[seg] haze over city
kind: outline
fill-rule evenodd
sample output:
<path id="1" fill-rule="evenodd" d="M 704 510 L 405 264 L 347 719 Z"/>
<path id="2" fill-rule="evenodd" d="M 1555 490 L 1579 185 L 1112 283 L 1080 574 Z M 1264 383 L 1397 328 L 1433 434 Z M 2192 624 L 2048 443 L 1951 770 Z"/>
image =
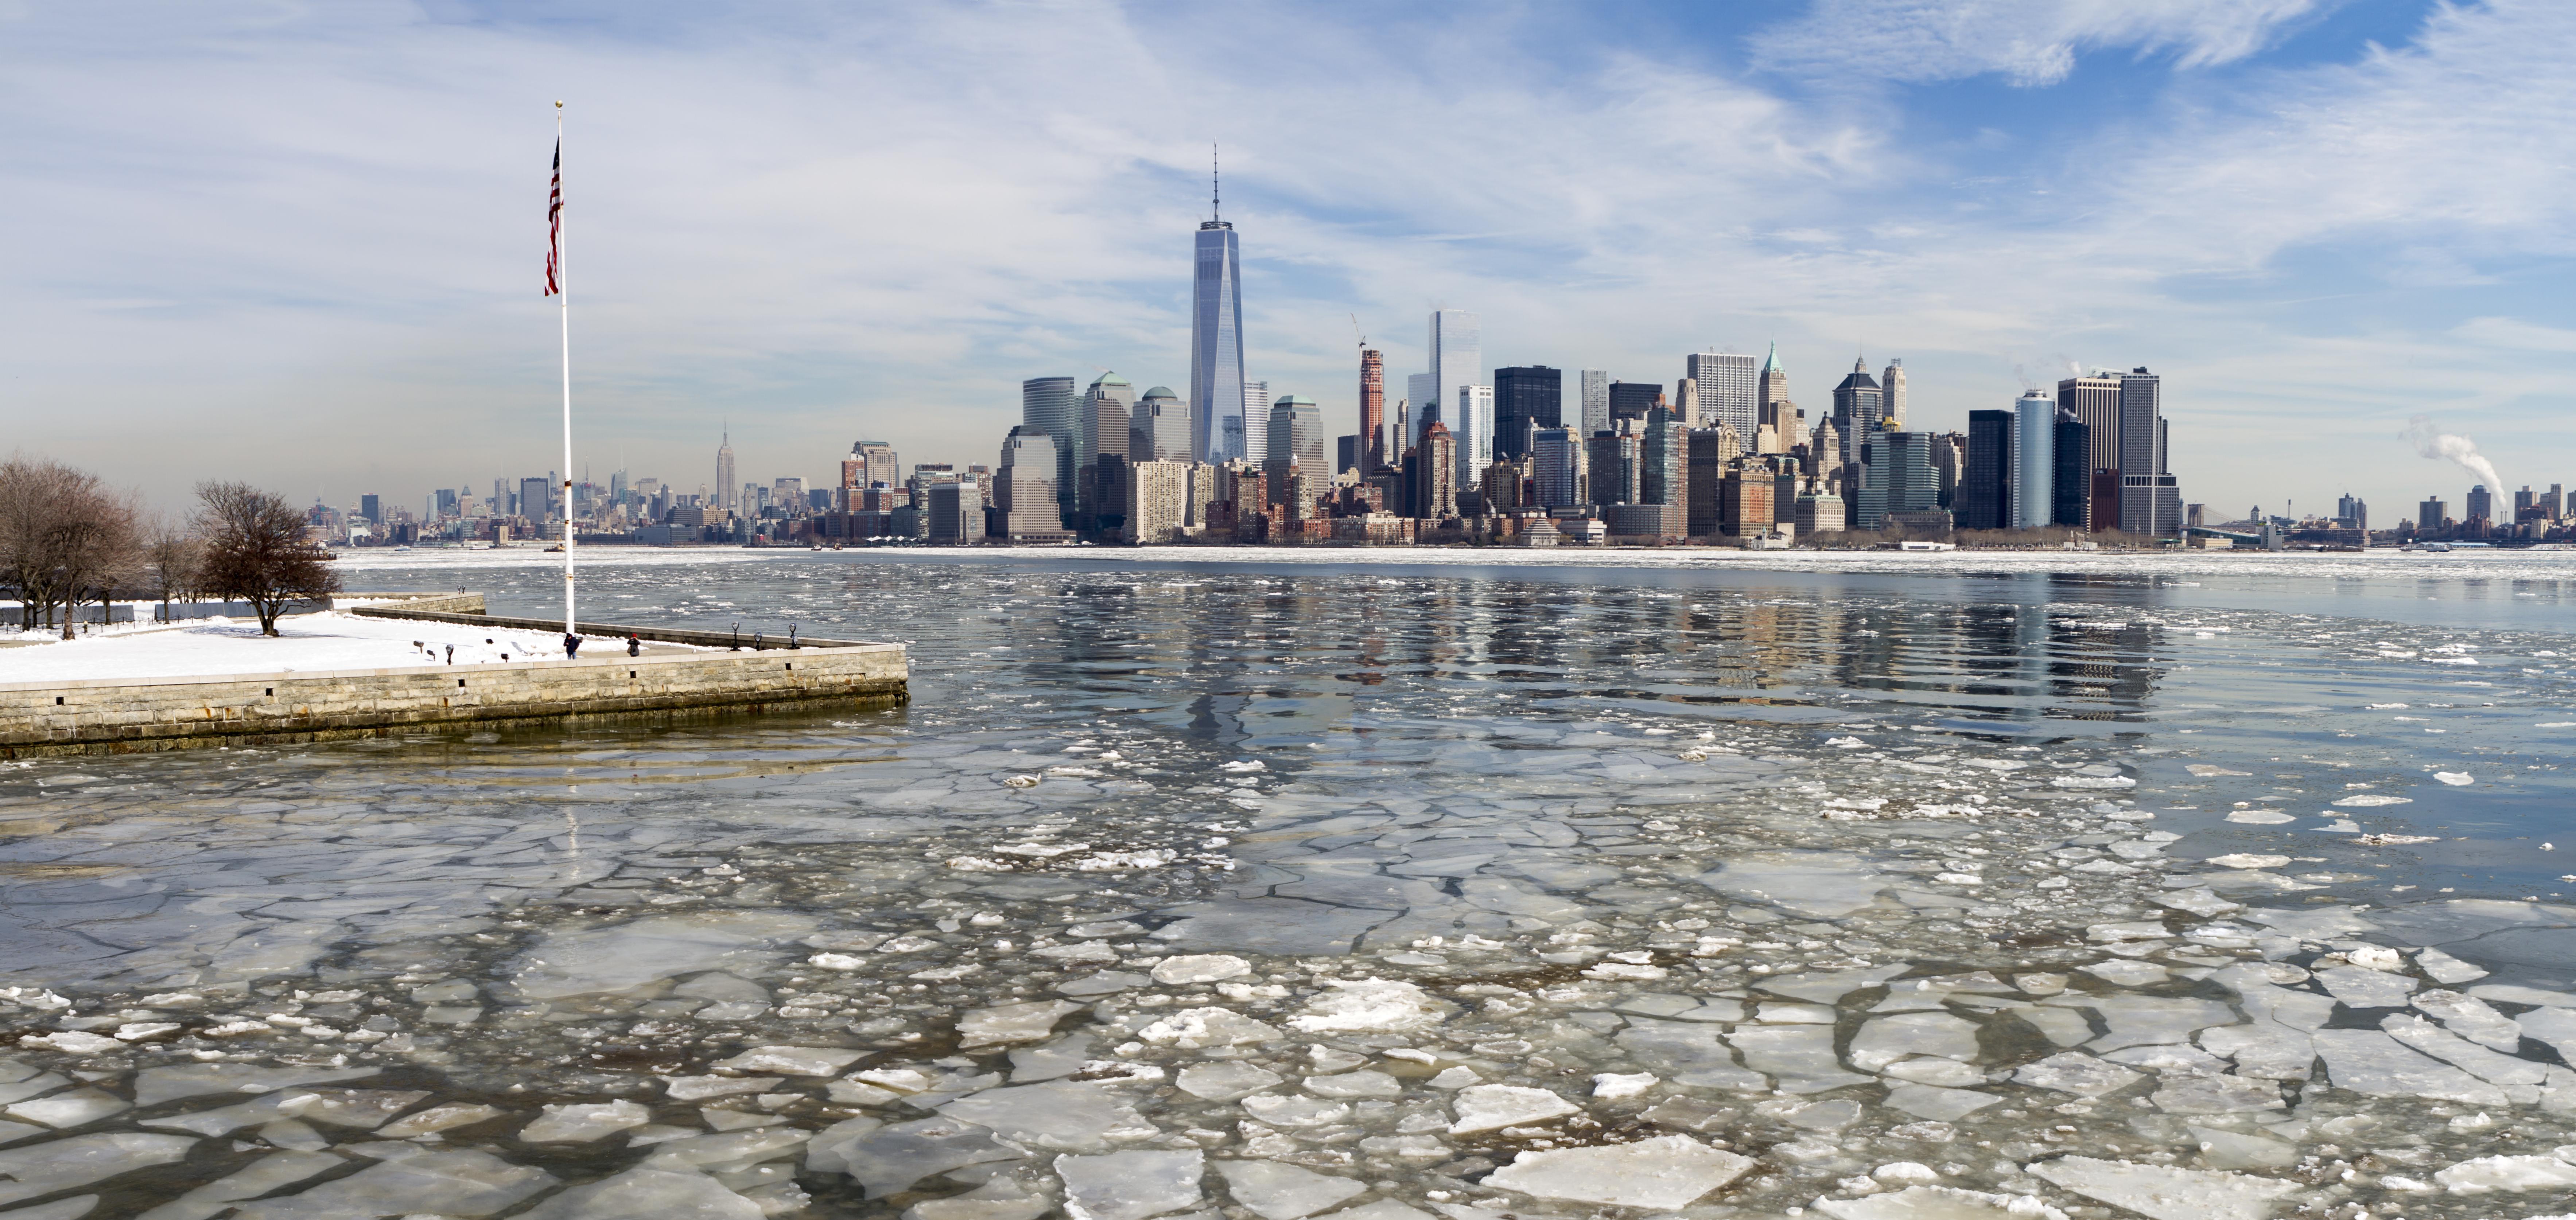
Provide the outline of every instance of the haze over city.
<path id="1" fill-rule="evenodd" d="M 1352 431 L 1358 331 L 1397 378 L 1424 366 L 1423 319 L 1435 305 L 1476 311 L 1489 366 L 1542 364 L 1670 383 L 1688 351 L 1782 352 L 1797 400 L 1819 404 L 1854 357 L 1904 360 L 1920 426 L 1948 430 L 2081 367 L 2157 370 L 2185 496 L 2223 510 L 2318 511 L 2348 490 L 2394 520 L 2427 495 L 2457 500 L 2476 477 L 2403 438 L 2413 416 L 2474 441 L 2510 489 L 2576 475 L 2563 418 L 2576 338 L 2565 300 L 2570 88 L 2555 60 L 2576 26 L 2558 6 L 2305 3 L 1920 6 L 1832 0 L 1803 8 L 1408 11 L 1332 7 L 1006 6 L 879 11 L 378 5 L 251 13 L 87 6 L 0 15 L 7 192 L 20 235 L 5 293 L 12 440 L 174 505 L 212 473 L 335 503 L 544 474 L 555 466 L 555 319 L 539 291 L 551 101 L 566 98 L 577 463 L 698 484 L 726 419 L 743 476 L 827 481 L 855 438 L 889 440 L 910 461 L 983 462 L 1020 413 L 1023 378 L 1116 370 L 1142 387 L 1189 377 L 1190 232 L 1208 215 L 1208 149 L 1223 146 L 1226 216 L 1242 235 L 1245 375 L 1316 401 L 1331 433 Z"/>

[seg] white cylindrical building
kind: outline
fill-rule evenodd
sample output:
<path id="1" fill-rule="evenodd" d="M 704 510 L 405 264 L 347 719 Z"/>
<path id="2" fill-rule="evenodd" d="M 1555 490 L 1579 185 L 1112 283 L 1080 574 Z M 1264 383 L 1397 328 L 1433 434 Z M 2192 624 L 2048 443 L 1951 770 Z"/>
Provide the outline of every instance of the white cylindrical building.
<path id="1" fill-rule="evenodd" d="M 2051 523 L 2053 506 L 2054 445 L 2056 402 L 2051 396 L 2037 389 L 2026 392 L 2015 404 L 2009 510 L 2012 528 L 2045 528 Z"/>

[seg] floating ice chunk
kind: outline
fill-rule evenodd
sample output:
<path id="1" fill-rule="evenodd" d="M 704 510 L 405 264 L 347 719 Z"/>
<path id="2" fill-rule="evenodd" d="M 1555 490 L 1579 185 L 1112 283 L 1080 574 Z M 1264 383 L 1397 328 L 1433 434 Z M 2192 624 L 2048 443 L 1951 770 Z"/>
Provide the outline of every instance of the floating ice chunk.
<path id="1" fill-rule="evenodd" d="M 2199 1044 L 2212 1053 L 2235 1061 L 2239 1075 L 2270 1080 L 2306 1080 L 2312 1072 L 2316 1052 L 2308 1033 L 2268 1019 L 2258 1019 L 2247 1024 L 2208 1028 L 2198 1032 Z"/>
<path id="2" fill-rule="evenodd" d="M 124 1048 L 116 1038 L 79 1031 L 65 1030 L 42 1035 L 26 1035 L 19 1038 L 19 1044 L 29 1048 L 54 1050 L 77 1055 L 95 1055 Z"/>
<path id="3" fill-rule="evenodd" d="M 1849 1060 L 1853 1066 L 1875 1072 L 1907 1056 L 1926 1055 L 1962 1061 L 1973 1060 L 1977 1055 L 1977 1025 L 1945 1012 L 1915 1012 L 1876 1017 L 1866 1022 L 1850 1041 Z"/>
<path id="4" fill-rule="evenodd" d="M 1195 1206 L 1203 1199 L 1200 1183 L 1205 1168 L 1204 1154 L 1195 1148 L 1184 1151 L 1127 1151 L 1095 1156 L 1058 1155 L 1053 1164 L 1066 1189 L 1064 1208 L 1070 1220 L 1135 1220 Z"/>
<path id="5" fill-rule="evenodd" d="M 1658 1083 L 1658 1078 L 1652 1073 L 1621 1074 L 1615 1073 L 1599 1073 L 1592 1076 L 1593 1089 L 1592 1096 L 1596 1099 L 1617 1099 L 1641 1095 Z"/>
<path id="6" fill-rule="evenodd" d="M 2208 918 L 2231 914 L 2244 909 L 2242 905 L 2219 898 L 2206 885 L 2175 890 L 2169 890 L 2149 896 L 2149 901 L 2157 905 Z"/>
<path id="7" fill-rule="evenodd" d="M 2072 789 L 2124 789 L 2134 787 L 2136 783 L 2134 779 L 2122 776 L 2062 776 L 2053 778 L 2050 782 L 2053 787 Z"/>
<path id="8" fill-rule="evenodd" d="M 1138 1030 L 1138 1037 L 1148 1043 L 1189 1049 L 1256 1044 L 1274 1040 L 1280 1036 L 1275 1028 L 1227 1009 L 1216 1007 L 1202 1007 L 1176 1011 Z"/>
<path id="9" fill-rule="evenodd" d="M 990 1089 L 947 1103 L 939 1109 L 944 1117 L 982 1124 L 1014 1141 L 1054 1149 L 1080 1151 L 1102 1146 L 1108 1142 L 1152 1136 L 1159 1133 L 1108 1086 L 1069 1081 Z"/>
<path id="10" fill-rule="evenodd" d="M 2576 1186 L 2576 1165 L 2558 1155 L 2500 1155 L 2474 1159 L 2456 1164 L 2434 1174 L 2434 1180 L 2449 1191 L 2460 1194 L 2481 1194 L 2502 1191 L 2563 1190 Z"/>
<path id="11" fill-rule="evenodd" d="M 1232 1100 L 1282 1083 L 1283 1076 L 1252 1064 L 1237 1062 L 1219 1062 L 1191 1065 L 1180 1070 L 1175 1082 L 1182 1092 L 1210 1101 Z"/>
<path id="12" fill-rule="evenodd" d="M 586 1143 L 651 1121 L 651 1111 L 633 1100 L 621 1099 L 606 1103 L 588 1104 L 545 1105 L 540 1117 L 521 1129 L 518 1139 L 531 1143 Z"/>
<path id="13" fill-rule="evenodd" d="M 1301 1032 L 1401 1032 L 1434 1027 L 1456 1012 L 1455 1006 L 1429 994 L 1416 984 L 1371 978 L 1351 981 L 1334 980 L 1329 984 L 1334 990 L 1315 998 L 1286 1023 Z"/>
<path id="14" fill-rule="evenodd" d="M 2324 1058 L 2330 1082 L 2337 1087 L 2373 1096 L 2419 1097 L 2495 1106 L 2509 1105 L 2509 1099 L 2497 1086 L 2481 1081 L 2458 1068 L 2421 1055 L 2380 1030 L 2329 1029 L 2315 1031 L 2311 1036 L 2320 1057 Z"/>
<path id="15" fill-rule="evenodd" d="M 1998 1096 L 1964 1088 L 1954 1088 L 1908 1083 L 1892 1087 L 1885 1103 L 1890 1107 L 1917 1117 L 1945 1123 L 2002 1101 Z"/>
<path id="16" fill-rule="evenodd" d="M 2401 797 L 2375 793 L 2363 793 L 2335 799 L 2331 804 L 2338 807 L 2378 807 L 2412 803 L 2412 798 Z"/>
<path id="17" fill-rule="evenodd" d="M 81 1126 L 130 1109 L 132 1104 L 97 1089 L 81 1089 L 10 1105 L 5 1112 L 9 1117 L 60 1129 Z"/>
<path id="18" fill-rule="evenodd" d="M 2210 1169 L 2284 1168 L 2296 1164 L 2301 1156 L 2296 1145 L 2256 1134 L 2212 1127 L 2194 1125 L 2186 1128 L 2197 1142 L 2203 1162 Z"/>
<path id="19" fill-rule="evenodd" d="M 1150 975 L 1155 982 L 1167 985 L 1180 985 L 1216 982 L 1245 976 L 1252 973 L 1251 963 L 1240 957 L 1224 954 L 1170 956 L 1154 967 Z"/>
<path id="20" fill-rule="evenodd" d="M 2295 816 L 2274 810 L 2248 809 L 2232 811 L 2226 815 L 2226 821 L 2231 823 L 2257 825 L 2279 825 L 2296 821 Z"/>
<path id="21" fill-rule="evenodd" d="M 715 1067 L 731 1071 L 749 1073 L 775 1073 L 792 1076 L 831 1076 L 871 1053 L 861 1049 L 829 1047 L 761 1046 L 718 1062 Z"/>
<path id="22" fill-rule="evenodd" d="M 1838 918 L 1875 902 L 1877 893 L 1890 879 L 1870 867 L 1861 857 L 1847 853 L 1823 851 L 1752 852 L 1723 862 L 1718 869 L 1699 877 L 1700 883 L 1717 892 L 1740 900 L 1769 904 L 1791 913 L 1817 918 Z"/>
<path id="23" fill-rule="evenodd" d="M 1466 1134 L 1537 1122 L 1578 1112 L 1579 1108 L 1554 1092 L 1544 1089 L 1502 1085 L 1480 1085 L 1460 1090 L 1453 1105 L 1458 1118 L 1449 1128 L 1449 1134 Z"/>
<path id="24" fill-rule="evenodd" d="M 1253 773 L 1267 770 L 1266 765 L 1260 760 L 1236 760 L 1220 764 L 1218 770 L 1230 773 Z"/>
<path id="25" fill-rule="evenodd" d="M 1649 965 L 1610 962 L 1589 967 L 1581 972 L 1583 977 L 1606 981 L 1654 981 L 1669 978 L 1669 972 L 1663 968 Z"/>
<path id="26" fill-rule="evenodd" d="M 2186 770 L 2195 777 L 2246 776 L 2248 772 L 2210 764 L 2188 764 Z"/>
<path id="27" fill-rule="evenodd" d="M 1317 1095 L 1330 1098 L 1393 1097 L 1402 1095 L 1402 1086 L 1395 1078 L 1385 1073 L 1371 1070 L 1362 1070 L 1333 1075 L 1308 1076 L 1302 1086 Z"/>
<path id="28" fill-rule="evenodd" d="M 2413 978 L 2364 967 L 2347 965 L 2328 967 L 2315 971 L 2316 979 L 2339 1001 L 2352 1008 L 2405 1007 L 2419 983 Z"/>
<path id="29" fill-rule="evenodd" d="M 2146 1078 L 2141 1074 L 2078 1052 L 2068 1051 L 2023 1066 L 2012 1075 L 2015 1081 L 2026 1085 L 2089 1097 L 2099 1096 L 2126 1088 Z"/>
<path id="30" fill-rule="evenodd" d="M 1697 1022 L 1657 1020 L 1639 1017 L 1617 1033 L 1615 1040 L 1638 1064 L 1658 1070 L 1680 1083 L 1694 1086 L 1762 1090 L 1770 1087 L 1764 1078 L 1737 1065 L 1734 1054 L 1715 1025 Z"/>
<path id="31" fill-rule="evenodd" d="M 1890 1063 L 1881 1069 L 1882 1074 L 1905 1082 L 1950 1087 L 1965 1087 L 1983 1083 L 1986 1075 L 1972 1066 L 1949 1058 L 1922 1057 L 1905 1059 Z"/>
<path id="32" fill-rule="evenodd" d="M 1081 963 L 1106 963 L 1121 960 L 1117 949 L 1102 941 L 1094 940 L 1072 944 L 1048 946 L 1031 950 L 1031 955 L 1068 964 Z"/>
<path id="33" fill-rule="evenodd" d="M 1828 972 L 1812 972 L 1771 977 L 1754 984 L 1764 991 L 1827 1006 L 1854 992 L 1876 986 L 1905 972 L 1910 966 L 1899 964 Z"/>
<path id="34" fill-rule="evenodd" d="M 2099 1053 L 2131 1046 L 2186 1042 L 2200 1028 L 2233 1022 L 2237 1015 L 2227 1004 L 2212 1000 L 2153 997 L 2124 993 L 2106 997 L 2086 997 L 2069 994 L 2047 1000 L 2048 1005 L 2089 1008 L 2102 1018 L 2110 1031 L 2086 1044 Z"/>
<path id="35" fill-rule="evenodd" d="M 190 1190 L 158 1208 L 142 1214 L 150 1220 L 197 1220 L 218 1214 L 235 1202 L 255 1198 L 348 1164 L 343 1157 L 314 1152 L 289 1150 L 272 1153 L 229 1175 Z M 33 1211 L 9 1212 L 10 1220 L 41 1214 Z"/>
<path id="36" fill-rule="evenodd" d="M 2070 1156 L 2026 1166 L 2024 1171 L 2073 1192 L 2159 1220 L 2262 1220 L 2272 1212 L 2275 1200 L 2299 1188 L 2299 1184 L 2236 1174 Z"/>
<path id="37" fill-rule="evenodd" d="M 690 1220 L 761 1220 L 763 1208 L 704 1174 L 638 1167 L 600 1181 L 578 1186 L 555 1196 L 523 1214 L 526 1220 L 634 1220 L 639 1217 L 686 1217 Z"/>
<path id="38" fill-rule="evenodd" d="M 1871 1080 L 1867 1077 L 1843 1069 L 1834 1047 L 1834 1030 L 1829 1026 L 1792 1025 L 1737 1029 L 1730 1039 L 1743 1056 L 1745 1065 L 1755 1071 L 1775 1077 L 1780 1091 L 1795 1094 L 1815 1093 Z"/>
<path id="39" fill-rule="evenodd" d="M 1024 1158 L 1026 1151 L 1001 1141 L 991 1129 L 943 1116 L 892 1125 L 880 1125 L 876 1119 L 853 1118 L 819 1132 L 812 1139 L 804 1162 L 809 1172 L 840 1172 L 857 1181 L 871 1200 L 908 1190 L 923 1178 L 971 1165 Z"/>
<path id="40" fill-rule="evenodd" d="M 545 1000 L 583 994 L 625 992 L 675 975 L 711 970 L 755 972 L 782 956 L 771 946 L 812 933 L 815 921 L 808 917 L 766 912 L 714 912 L 704 914 L 655 916 L 606 927 L 549 933 L 524 954 L 511 980 L 526 998 Z"/>
<path id="41" fill-rule="evenodd" d="M 1772 1002 L 1757 1005 L 1755 1020 L 1767 1024 L 1804 1024 L 1831 1025 L 1837 1022 L 1839 1015 L 1836 1009 L 1828 1005 L 1783 1003 Z"/>
<path id="42" fill-rule="evenodd" d="M 1065 1016 L 1082 1010 L 1085 1006 L 1063 1001 L 1032 1001 L 971 1010 L 958 1018 L 961 1050 L 999 1044 L 1042 1040 L 1050 1035 L 1055 1024 Z"/>
<path id="43" fill-rule="evenodd" d="M 1322 1126 L 1344 1121 L 1351 1115 L 1351 1109 L 1347 1104 L 1310 1097 L 1293 1095 L 1260 1094 L 1245 1098 L 1242 1104 L 1256 1119 L 1274 1126 L 1296 1128 Z"/>
<path id="44" fill-rule="evenodd" d="M 1054 1200 L 1035 1192 L 1010 1175 L 997 1174 L 981 1185 L 961 1195 L 918 1202 L 903 1213 L 903 1220 L 1035 1220 L 1055 1209 Z"/>
<path id="45" fill-rule="evenodd" d="M 1871 1171 L 1870 1175 L 1874 1180 L 1891 1185 L 1905 1185 L 1930 1184 L 1939 1181 L 1940 1175 L 1929 1167 L 1919 1163 L 1899 1161 L 1881 1165 Z"/>
<path id="46" fill-rule="evenodd" d="M 91 1194 L 67 1198 L 6 1213 L 9 1220 L 78 1220 L 89 1215 L 99 1202 L 99 1195 Z M 208 1214 L 222 1209 L 217 1206 L 206 1208 Z"/>
<path id="47" fill-rule="evenodd" d="M 2244 853 L 2232 853 L 2207 858 L 2206 863 L 2220 867 L 2235 869 L 2268 869 L 2284 867 L 2291 862 L 2290 857 L 2279 855 Z"/>
<path id="48" fill-rule="evenodd" d="M 2475 782 L 2473 775 L 2463 772 L 2435 771 L 2434 778 L 2445 785 L 2458 786 L 2470 785 Z"/>
<path id="49" fill-rule="evenodd" d="M 1369 1189 L 1365 1183 L 1274 1161 L 1258 1160 L 1220 1160 L 1214 1163 L 1235 1201 L 1266 1220 L 1298 1220 L 1337 1205 Z"/>
<path id="50" fill-rule="evenodd" d="M 1669 1135 L 1628 1144 L 1520 1152 L 1511 1164 L 1489 1174 L 1483 1185 L 1541 1198 L 1661 1210 L 1680 1208 L 1741 1176 L 1756 1164 L 1750 1158 L 1716 1149 L 1682 1135 Z"/>
<path id="51" fill-rule="evenodd" d="M 2119 986 L 2140 987 L 2162 982 L 2170 978 L 2170 972 L 2163 967 L 2149 963 L 2128 959 L 2114 959 L 2107 961 L 2080 966 L 2079 970 Z"/>
<path id="52" fill-rule="evenodd" d="M 852 971 L 864 968 L 867 964 L 865 959 L 851 955 L 828 952 L 819 952 L 808 957 L 808 963 L 819 968 L 842 971 Z"/>
<path id="53" fill-rule="evenodd" d="M 2169 1113 L 2184 1114 L 2240 1113 L 2282 1109 L 2285 1105 L 2276 1081 L 2238 1076 L 2177 1073 L 2165 1076 L 2151 1098 L 2152 1104 Z"/>
<path id="54" fill-rule="evenodd" d="M 1431 1214 L 1390 1199 L 1380 1199 L 1368 1203 L 1328 1214 L 1321 1220 L 1435 1220 Z M 1423 1137 L 1412 1137 L 1431 1147 L 1441 1147 L 1435 1142 Z M 1420 1160 L 1436 1158 L 1417 1154 L 1410 1159 Z M 1409 1141 L 1399 1140 L 1393 1143 L 1404 1143 Z"/>
<path id="55" fill-rule="evenodd" d="M 1424 1082 L 1432 1087 L 1443 1089 L 1459 1089 L 1479 1083 L 1482 1078 L 1472 1069 L 1462 1066 L 1453 1066 L 1438 1073 Z"/>
<path id="56" fill-rule="evenodd" d="M 2505 1085 L 2540 1085 L 2549 1081 L 2549 1068 L 2539 1063 L 2503 1054 L 2458 1037 L 2413 1014 L 2393 1014 L 2381 1021 L 2383 1030 L 2415 1050 L 2450 1063 L 2494 1084 Z"/>
<path id="57" fill-rule="evenodd" d="M 2454 991 L 2435 989 L 2421 992 L 2411 997 L 2413 1007 L 2441 1021 L 2451 1032 L 2492 1049 L 2510 1054 L 2517 1052 L 2524 1032 L 2520 1023 L 2499 1013 L 2483 1001 Z"/>
<path id="58" fill-rule="evenodd" d="M 292 1196 L 242 1204 L 233 1215 L 240 1220 L 336 1220 L 341 1217 L 404 1215 L 431 1204 L 447 1215 L 478 1217 L 496 1214 L 556 1183 L 555 1176 L 532 1167 L 511 1164 L 483 1152 L 466 1150 L 422 1151 L 377 1163 L 353 1175 L 328 1181 Z"/>
<path id="59" fill-rule="evenodd" d="M 379 1129 L 378 1134 L 392 1138 L 409 1138 L 487 1121 L 501 1116 L 507 1112 L 495 1107 L 477 1104 L 449 1104 L 435 1107 L 396 1120 Z"/>
<path id="60" fill-rule="evenodd" d="M 2027 1195 L 1994 1194 L 1930 1185 L 1913 1185 L 1894 1192 L 1849 1199 L 1819 1198 L 1814 1207 L 1837 1220 L 2066 1220 L 2066 1214 Z"/>
<path id="61" fill-rule="evenodd" d="M 0 1205 L 67 1190 L 133 1170 L 181 1160 L 198 1141 L 194 1137 L 133 1133 L 116 1133 L 75 1136 L 0 1151 Z"/>

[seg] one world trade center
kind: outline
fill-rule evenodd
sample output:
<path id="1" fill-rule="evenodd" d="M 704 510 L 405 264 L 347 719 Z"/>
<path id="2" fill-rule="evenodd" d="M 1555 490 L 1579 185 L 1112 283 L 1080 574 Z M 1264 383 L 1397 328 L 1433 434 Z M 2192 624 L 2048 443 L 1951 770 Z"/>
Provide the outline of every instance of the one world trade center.
<path id="1" fill-rule="evenodd" d="M 1192 448 L 1201 460 L 1219 464 L 1247 457 L 1247 421 L 1241 315 L 1238 241 L 1231 224 L 1213 216 L 1196 233 L 1190 392 Z"/>

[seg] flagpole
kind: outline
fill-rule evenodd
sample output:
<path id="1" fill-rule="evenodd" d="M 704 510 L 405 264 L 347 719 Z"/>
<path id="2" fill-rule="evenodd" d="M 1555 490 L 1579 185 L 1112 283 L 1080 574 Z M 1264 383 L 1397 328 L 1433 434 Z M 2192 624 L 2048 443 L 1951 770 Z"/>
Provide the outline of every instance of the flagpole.
<path id="1" fill-rule="evenodd" d="M 564 256 L 565 242 L 558 227 L 558 281 L 561 310 L 563 476 L 561 486 L 564 533 L 563 543 L 565 628 L 567 636 L 577 636 L 576 619 L 574 560 L 575 535 L 573 485 L 571 399 L 569 368 L 569 317 L 568 262 Z M 558 122 L 558 158 L 563 132 L 562 100 L 555 103 Z"/>

